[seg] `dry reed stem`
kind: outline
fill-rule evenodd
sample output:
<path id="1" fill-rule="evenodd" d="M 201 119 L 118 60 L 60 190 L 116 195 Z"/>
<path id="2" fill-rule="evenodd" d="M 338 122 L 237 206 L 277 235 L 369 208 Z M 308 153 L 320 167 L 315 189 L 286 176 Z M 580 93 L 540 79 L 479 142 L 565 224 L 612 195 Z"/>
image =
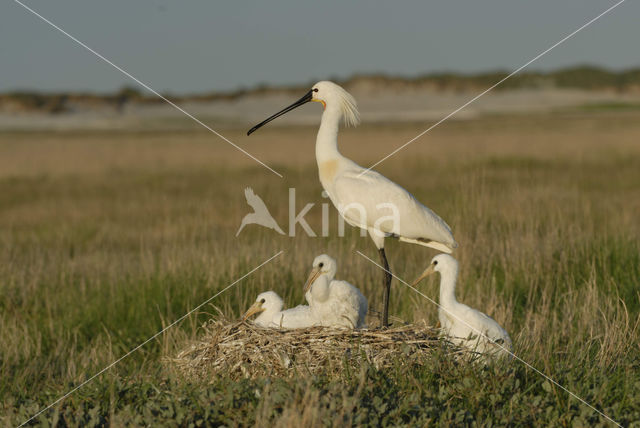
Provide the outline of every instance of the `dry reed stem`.
<path id="1" fill-rule="evenodd" d="M 236 379 L 264 376 L 290 377 L 301 371 L 314 374 L 323 371 L 336 374 L 348 367 L 365 361 L 378 369 L 398 364 L 412 364 L 436 348 L 453 345 L 439 339 L 440 330 L 422 323 L 410 324 L 383 330 L 378 329 L 342 330 L 319 327 L 304 329 L 266 329 L 243 321 L 211 320 L 203 325 L 204 333 L 198 340 L 192 342 L 174 358 L 168 358 L 165 362 L 172 363 L 179 372 L 189 378 L 201 378 L 223 374 Z"/>

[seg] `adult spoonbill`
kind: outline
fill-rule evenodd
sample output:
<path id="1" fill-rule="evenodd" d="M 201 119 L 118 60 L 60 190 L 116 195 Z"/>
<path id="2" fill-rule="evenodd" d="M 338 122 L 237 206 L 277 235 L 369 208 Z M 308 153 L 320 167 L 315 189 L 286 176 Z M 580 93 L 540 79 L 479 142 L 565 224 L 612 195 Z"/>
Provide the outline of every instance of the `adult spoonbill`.
<path id="1" fill-rule="evenodd" d="M 424 278 L 436 272 L 440 272 L 439 311 L 439 321 L 443 329 L 453 342 L 480 353 L 492 355 L 503 355 L 512 351 L 512 343 L 507 331 L 500 326 L 497 322 L 486 314 L 457 301 L 455 295 L 455 290 L 458 272 L 458 262 L 448 254 L 441 254 L 434 257 L 428 267 L 413 284 L 415 286 Z"/>
<path id="2" fill-rule="evenodd" d="M 270 291 L 259 294 L 255 302 L 246 312 L 243 316 L 243 320 L 246 320 L 254 314 L 259 313 L 253 323 L 259 326 L 270 328 L 307 328 L 317 325 L 321 325 L 315 320 L 309 306 L 304 305 L 300 305 L 294 308 L 283 310 L 284 303 L 277 293 Z"/>
<path id="3" fill-rule="evenodd" d="M 310 101 L 318 102 L 323 105 L 324 110 L 316 141 L 316 156 L 321 184 L 340 214 L 350 225 L 366 229 L 377 247 L 382 265 L 385 269 L 383 278 L 384 292 L 382 324 L 385 328 L 388 324 L 388 312 L 390 288 L 392 278 L 384 248 L 384 237 L 393 237 L 405 242 L 423 245 L 450 254 L 457 246 L 450 228 L 439 216 L 418 201 L 405 189 L 376 172 L 362 167 L 339 153 L 337 143 L 337 137 L 340 120 L 344 118 L 347 125 L 358 125 L 359 115 L 354 98 L 341 87 L 329 81 L 322 81 L 315 84 L 310 91 L 290 106 L 271 116 L 248 131 L 248 135 L 274 119 Z"/>
<path id="4" fill-rule="evenodd" d="M 343 328 L 365 328 L 365 319 L 368 304 L 366 299 L 358 289 L 346 281 L 334 279 L 337 269 L 336 261 L 325 253 L 313 259 L 313 268 L 304 287 L 305 295 L 310 306 L 313 317 L 323 326 Z"/>

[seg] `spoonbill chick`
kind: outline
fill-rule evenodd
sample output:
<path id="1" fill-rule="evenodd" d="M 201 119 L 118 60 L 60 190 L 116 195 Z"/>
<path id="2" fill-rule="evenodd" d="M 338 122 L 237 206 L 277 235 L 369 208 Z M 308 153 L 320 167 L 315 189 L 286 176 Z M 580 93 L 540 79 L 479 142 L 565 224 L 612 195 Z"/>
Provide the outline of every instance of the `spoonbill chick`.
<path id="1" fill-rule="evenodd" d="M 414 287 L 424 278 L 436 272 L 440 272 L 439 313 L 439 319 L 442 329 L 450 338 L 452 342 L 480 353 L 494 355 L 507 355 L 512 349 L 512 343 L 507 331 L 500 326 L 497 322 L 486 314 L 457 301 L 455 295 L 455 290 L 458 272 L 458 262 L 451 255 L 441 254 L 434 257 L 428 267 L 413 284 Z"/>
<path id="2" fill-rule="evenodd" d="M 384 248 L 384 237 L 393 237 L 402 241 L 427 246 L 450 254 L 457 246 L 450 228 L 438 215 L 415 199 L 408 191 L 375 171 L 364 168 L 339 153 L 337 141 L 339 124 L 342 118 L 349 125 L 358 125 L 359 115 L 354 98 L 341 87 L 329 81 L 322 81 L 315 84 L 310 91 L 293 104 L 268 118 L 248 131 L 248 135 L 274 119 L 310 101 L 321 103 L 324 108 L 315 147 L 320 183 L 341 215 L 349 225 L 367 230 L 378 250 L 381 263 L 384 268 L 383 277 L 384 294 L 382 323 L 385 328 L 388 324 L 388 312 L 390 288 L 392 278 Z"/>
<path id="3" fill-rule="evenodd" d="M 364 328 L 368 304 L 367 300 L 357 288 L 346 281 L 334 279 L 337 269 L 336 261 L 325 253 L 313 259 L 313 268 L 309 275 L 304 288 L 306 298 L 309 303 L 314 318 L 323 326 L 342 328 Z"/>
<path id="4" fill-rule="evenodd" d="M 315 319 L 309 306 L 304 305 L 300 305 L 294 308 L 283 310 L 284 303 L 277 293 L 270 291 L 259 294 L 255 302 L 246 312 L 243 316 L 243 320 L 246 320 L 253 315 L 259 313 L 253 323 L 259 326 L 269 328 L 288 328 L 292 329 L 299 328 L 308 328 L 316 325 L 320 325 Z"/>

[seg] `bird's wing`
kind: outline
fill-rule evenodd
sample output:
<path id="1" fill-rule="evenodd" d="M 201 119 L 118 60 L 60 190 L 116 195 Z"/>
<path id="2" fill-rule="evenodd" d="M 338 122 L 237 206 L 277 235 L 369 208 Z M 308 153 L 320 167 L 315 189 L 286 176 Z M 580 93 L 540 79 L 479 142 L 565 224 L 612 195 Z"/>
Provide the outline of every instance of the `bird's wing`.
<path id="1" fill-rule="evenodd" d="M 500 344 L 507 349 L 511 349 L 511 341 L 509 336 L 505 329 L 498 324 L 495 320 L 486 314 L 478 310 L 468 307 L 464 310 L 462 317 L 467 323 L 474 327 L 473 336 L 478 335 L 477 331 L 481 332 L 493 342 Z"/>
<path id="2" fill-rule="evenodd" d="M 367 313 L 368 307 L 368 302 L 366 298 L 357 287 L 351 284 L 346 281 L 337 281 L 341 284 L 340 288 L 345 297 L 345 301 L 349 304 L 352 309 L 356 311 L 358 315 L 358 319 L 356 327 L 363 327 L 365 323 L 365 318 Z"/>
<path id="3" fill-rule="evenodd" d="M 357 288 L 345 281 L 335 280 L 330 283 L 330 304 L 335 315 L 342 321 L 342 325 L 349 328 L 356 328 L 360 326 L 364 323 L 364 318 L 366 314 L 366 299 Z M 364 305 L 364 314 L 362 313 Z"/>
<path id="4" fill-rule="evenodd" d="M 408 191 L 375 171 L 366 171 L 361 175 L 362 171 L 348 170 L 339 175 L 335 180 L 333 189 L 336 200 L 343 206 L 343 215 L 347 221 L 354 223 L 359 227 L 368 228 L 376 227 L 384 233 L 416 240 L 431 240 L 443 243 L 453 248 L 457 245 L 447 223 L 431 210 L 415 199 Z M 363 218 L 357 208 L 352 208 L 347 204 L 355 204 L 364 210 L 367 218 Z M 386 220 L 375 223 L 385 217 L 388 219 L 395 216 L 397 221 Z"/>
<path id="5" fill-rule="evenodd" d="M 304 328 L 319 325 L 313 315 L 310 307 L 305 305 L 300 305 L 293 308 L 282 311 L 276 316 L 274 318 L 273 322 L 280 326 L 280 325 L 284 328 Z"/>
<path id="6" fill-rule="evenodd" d="M 246 187 L 244 191 L 246 199 L 248 201 L 256 196 L 252 188 L 250 187 Z"/>
<path id="7" fill-rule="evenodd" d="M 260 211 L 268 211 L 265 204 L 259 196 L 255 194 L 251 187 L 246 187 L 245 190 L 245 196 L 248 204 L 253 208 L 256 213 Z"/>

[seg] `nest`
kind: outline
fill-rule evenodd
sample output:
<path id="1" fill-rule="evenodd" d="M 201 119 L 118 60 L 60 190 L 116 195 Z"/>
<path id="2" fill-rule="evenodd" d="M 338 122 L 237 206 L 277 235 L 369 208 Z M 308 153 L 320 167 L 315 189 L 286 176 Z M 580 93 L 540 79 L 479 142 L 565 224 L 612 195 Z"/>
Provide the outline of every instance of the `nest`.
<path id="1" fill-rule="evenodd" d="M 202 379 L 222 374 L 235 379 L 268 376 L 289 377 L 301 372 L 314 374 L 321 372 L 338 373 L 350 368 L 366 363 L 378 369 L 400 364 L 418 363 L 430 352 L 449 343 L 439 339 L 440 330 L 422 323 L 405 325 L 387 329 L 340 330 L 320 327 L 304 329 L 268 329 L 239 321 L 211 320 L 203 326 L 204 334 L 173 358 L 168 359 L 184 376 Z"/>

